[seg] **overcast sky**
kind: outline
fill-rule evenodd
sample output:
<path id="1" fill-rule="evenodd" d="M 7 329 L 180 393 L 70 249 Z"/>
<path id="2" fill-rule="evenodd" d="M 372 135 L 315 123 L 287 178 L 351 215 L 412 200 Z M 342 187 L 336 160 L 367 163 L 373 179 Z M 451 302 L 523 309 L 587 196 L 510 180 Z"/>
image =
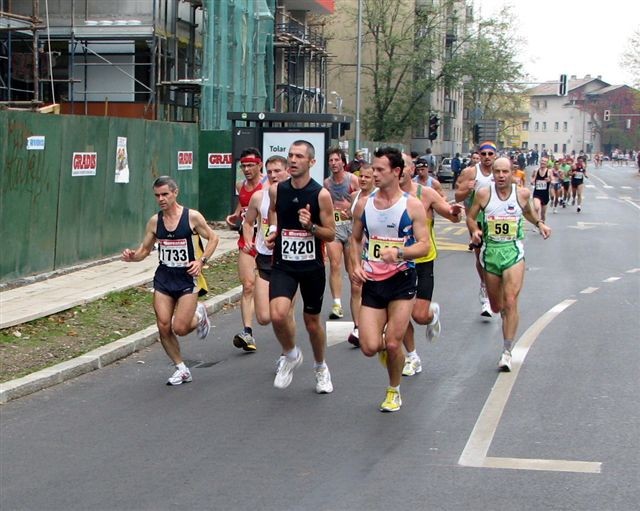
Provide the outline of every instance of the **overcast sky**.
<path id="1" fill-rule="evenodd" d="M 486 18 L 498 12 L 505 4 L 513 7 L 512 11 L 519 21 L 515 29 L 526 42 L 525 54 L 522 59 L 526 72 L 537 81 L 559 80 L 559 74 L 576 75 L 579 79 L 589 74 L 593 77 L 601 74 L 603 80 L 611 84 L 632 84 L 633 80 L 620 63 L 621 57 L 635 29 L 640 30 L 640 0 L 601 0 L 593 2 L 582 0 L 474 0 L 476 14 L 480 8 L 482 17 Z"/>

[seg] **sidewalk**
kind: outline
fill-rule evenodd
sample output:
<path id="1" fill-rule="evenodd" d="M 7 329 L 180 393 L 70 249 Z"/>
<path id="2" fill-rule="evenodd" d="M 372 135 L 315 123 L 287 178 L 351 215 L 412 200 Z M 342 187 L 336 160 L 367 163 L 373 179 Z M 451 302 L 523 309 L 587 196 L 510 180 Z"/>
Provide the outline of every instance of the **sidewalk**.
<path id="1" fill-rule="evenodd" d="M 118 260 L 92 266 L 65 274 L 0 292 L 0 330 L 65 310 L 97 299 L 111 292 L 141 285 L 152 281 L 157 264 L 157 256 L 155 252 L 143 261 L 136 263 L 128 263 Z M 142 331 L 104 346 L 77 358 L 0 385 L 0 404 L 50 386 L 111 363 L 155 342 L 157 335 L 157 328 L 153 326 Z M 226 230 L 215 230 L 220 239 L 213 258 L 218 257 L 237 249 L 238 233 Z M 211 298 L 204 302 L 209 313 L 217 312 L 224 304 L 239 300 L 242 288 L 238 287 L 222 295 Z"/>

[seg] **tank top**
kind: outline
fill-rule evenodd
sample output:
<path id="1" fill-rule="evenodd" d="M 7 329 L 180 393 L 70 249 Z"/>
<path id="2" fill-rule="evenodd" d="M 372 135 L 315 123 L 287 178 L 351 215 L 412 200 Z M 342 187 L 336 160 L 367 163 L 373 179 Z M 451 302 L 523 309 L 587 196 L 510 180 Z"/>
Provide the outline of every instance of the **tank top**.
<path id="1" fill-rule="evenodd" d="M 168 231 L 165 226 L 163 216 L 163 211 L 158 212 L 156 231 L 156 236 L 158 243 L 158 253 L 159 263 L 165 267 L 185 269 L 189 262 L 194 261 L 202 255 L 203 251 L 202 241 L 197 233 L 192 230 L 189 223 L 189 209 L 184 207 L 176 229 L 173 231 Z"/>
<path id="2" fill-rule="evenodd" d="M 241 186 L 239 193 L 239 202 L 242 209 L 242 213 L 244 213 L 249 204 L 251 196 L 257 191 L 263 188 L 262 182 L 259 182 L 253 189 L 249 190 L 246 187 L 247 181 L 246 183 L 246 179 Z"/>
<path id="3" fill-rule="evenodd" d="M 415 243 L 415 239 L 413 235 L 412 221 L 407 212 L 407 202 L 409 194 L 404 192 L 399 199 L 389 208 L 381 210 L 375 207 L 374 200 L 378 192 L 376 191 L 367 198 L 362 217 L 364 230 L 363 263 L 363 268 L 372 280 L 378 281 L 385 280 L 406 269 L 415 266 L 412 261 L 401 260 L 394 263 L 385 263 L 380 258 L 380 250 L 385 247 L 395 247 L 399 248 L 409 246 Z"/>
<path id="4" fill-rule="evenodd" d="M 426 256 L 421 257 L 414 260 L 415 263 L 422 263 L 432 261 L 437 258 L 437 249 L 435 236 L 434 223 L 434 218 L 427 218 L 427 228 L 429 233 L 430 243 L 430 247 L 429 251 Z M 423 185 L 418 184 L 416 196 L 419 199 L 421 199 Z"/>
<path id="5" fill-rule="evenodd" d="M 272 250 L 266 247 L 265 240 L 269 227 L 269 220 L 268 215 L 270 200 L 268 188 L 262 190 L 262 198 L 259 210 L 259 223 L 256 234 L 255 241 L 256 250 L 259 254 L 266 255 L 272 255 Z"/>
<path id="6" fill-rule="evenodd" d="M 548 183 L 547 179 L 549 176 L 549 169 L 543 177 L 540 173 L 540 169 L 538 169 L 535 176 L 534 181 L 534 195 L 546 195 L 548 192 Z"/>
<path id="7" fill-rule="evenodd" d="M 340 201 L 345 201 L 351 202 L 351 193 L 355 190 L 351 188 L 351 176 L 349 173 L 345 173 L 343 181 L 340 184 L 333 180 L 333 174 L 325 181 L 327 190 L 329 191 L 333 203 Z M 334 218 L 337 225 L 346 223 L 350 223 L 350 220 L 342 220 L 339 210 L 334 210 Z"/>
<path id="8" fill-rule="evenodd" d="M 475 165 L 475 174 L 474 179 L 475 181 L 474 185 L 474 189 L 467 199 L 465 199 L 464 203 L 467 208 L 469 208 L 473 202 L 474 197 L 476 192 L 481 188 L 490 186 L 494 182 L 492 172 L 487 176 L 484 175 L 481 170 L 480 163 Z"/>
<path id="9" fill-rule="evenodd" d="M 511 192 L 507 199 L 503 200 L 500 198 L 495 187 L 495 183 L 492 183 L 490 189 L 490 198 L 484 209 L 485 221 L 483 225 L 484 239 L 487 246 L 518 242 L 524 238 L 523 221 L 523 210 L 517 198 L 517 185 L 511 184 Z"/>
<path id="10" fill-rule="evenodd" d="M 278 232 L 273 253 L 274 257 L 274 267 L 288 271 L 306 271 L 324 268 L 323 245 L 322 241 L 303 228 L 298 219 L 298 211 L 309 203 L 311 214 L 311 221 L 316 224 L 320 224 L 320 210 L 318 196 L 323 187 L 312 179 L 301 189 L 294 188 L 290 179 L 278 184 L 275 209 L 277 214 Z"/>

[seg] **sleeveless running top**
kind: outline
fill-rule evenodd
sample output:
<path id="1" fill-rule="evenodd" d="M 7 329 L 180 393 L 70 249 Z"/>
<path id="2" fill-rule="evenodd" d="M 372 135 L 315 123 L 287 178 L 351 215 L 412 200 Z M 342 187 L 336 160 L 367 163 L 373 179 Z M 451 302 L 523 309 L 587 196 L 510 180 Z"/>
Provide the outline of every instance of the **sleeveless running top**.
<path id="1" fill-rule="evenodd" d="M 434 218 L 427 218 L 427 226 L 429 234 L 430 242 L 430 247 L 429 251 L 426 256 L 421 257 L 414 260 L 415 263 L 422 263 L 432 261 L 437 258 L 437 249 L 435 237 L 434 222 Z M 423 186 L 420 184 L 418 184 L 416 195 L 417 199 L 421 199 Z"/>
<path id="2" fill-rule="evenodd" d="M 292 186 L 291 179 L 277 184 L 277 200 L 275 208 L 277 214 L 278 232 L 273 253 L 274 257 L 273 267 L 289 271 L 308 271 L 324 267 L 323 242 L 311 233 L 303 228 L 298 219 L 298 211 L 309 203 L 311 214 L 311 221 L 316 224 L 320 224 L 320 208 L 318 198 L 319 194 L 323 187 L 312 179 L 303 188 L 297 189 Z"/>
<path id="3" fill-rule="evenodd" d="M 168 231 L 164 225 L 163 211 L 158 212 L 156 232 L 156 236 L 158 243 L 158 251 L 159 263 L 164 266 L 171 268 L 186 268 L 189 262 L 193 261 L 201 257 L 203 250 L 202 241 L 197 233 L 190 228 L 189 219 L 189 209 L 184 207 L 176 229 L 173 231 Z"/>
<path id="4" fill-rule="evenodd" d="M 256 251 L 260 254 L 265 255 L 272 255 L 272 250 L 266 247 L 265 240 L 269 227 L 269 220 L 268 215 L 270 200 L 268 188 L 262 189 L 262 198 L 259 210 L 259 221 L 255 238 Z"/>
<path id="5" fill-rule="evenodd" d="M 474 185 L 474 189 L 467 199 L 465 199 L 464 203 L 467 208 L 471 206 L 476 192 L 481 188 L 490 186 L 494 182 L 492 172 L 487 176 L 484 175 L 481 170 L 480 163 L 475 164 L 475 174 L 474 178 L 475 182 Z"/>
<path id="6" fill-rule="evenodd" d="M 523 221 L 523 210 L 517 198 L 517 188 L 516 184 L 511 184 L 511 192 L 507 199 L 503 200 L 500 198 L 495 187 L 495 183 L 492 183 L 490 189 L 490 198 L 484 209 L 485 221 L 483 225 L 484 240 L 487 245 L 498 245 L 508 243 L 512 244 L 517 243 L 524 238 Z"/>
<path id="7" fill-rule="evenodd" d="M 546 180 L 550 177 L 549 175 L 549 171 L 548 169 L 543 177 L 540 173 L 540 169 L 538 169 L 534 178 L 534 196 L 541 197 L 548 197 L 549 193 L 549 182 Z"/>
<path id="8" fill-rule="evenodd" d="M 412 261 L 401 260 L 394 263 L 385 263 L 380 258 L 380 250 L 385 247 L 395 247 L 399 248 L 411 245 L 415 243 L 412 226 L 412 221 L 407 212 L 407 202 L 409 194 L 404 192 L 399 199 L 389 208 L 381 210 L 376 208 L 374 202 L 375 196 L 379 192 L 375 191 L 367 199 L 362 216 L 364 231 L 363 262 L 363 268 L 372 280 L 378 281 L 385 280 L 404 270 L 415 266 Z"/>

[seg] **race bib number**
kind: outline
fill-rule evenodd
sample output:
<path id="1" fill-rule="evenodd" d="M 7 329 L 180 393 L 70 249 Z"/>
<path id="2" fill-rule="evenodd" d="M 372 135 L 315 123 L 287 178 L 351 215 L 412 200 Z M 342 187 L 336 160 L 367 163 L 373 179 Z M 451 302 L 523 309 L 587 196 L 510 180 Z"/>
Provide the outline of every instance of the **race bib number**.
<path id="1" fill-rule="evenodd" d="M 267 237 L 269 233 L 268 233 L 270 225 L 268 219 L 269 218 L 262 218 L 260 227 L 263 234 L 263 237 L 265 238 Z"/>
<path id="2" fill-rule="evenodd" d="M 394 247 L 399 249 L 404 247 L 404 239 L 402 238 L 373 236 L 369 239 L 367 256 L 369 261 L 381 261 L 381 252 L 383 248 L 390 247 Z"/>
<path id="3" fill-rule="evenodd" d="M 316 259 L 314 235 L 305 230 L 282 230 L 281 237 L 281 249 L 282 259 L 286 261 L 308 261 Z"/>
<path id="4" fill-rule="evenodd" d="M 159 260 L 161 264 L 170 267 L 186 267 L 189 262 L 187 243 L 187 239 L 170 240 L 164 239 L 159 241 Z"/>
<path id="5" fill-rule="evenodd" d="M 349 220 L 345 220 L 341 218 L 341 212 L 338 210 L 334 210 L 334 216 L 335 224 L 337 225 L 341 225 L 347 223 L 349 223 Z"/>
<path id="6" fill-rule="evenodd" d="M 503 216 L 492 216 L 487 218 L 488 230 L 489 238 L 494 241 L 512 241 L 517 239 L 517 225 L 518 221 L 517 217 Z"/>
<path id="7" fill-rule="evenodd" d="M 573 176 L 575 180 L 582 180 L 583 178 L 583 173 L 578 171 L 576 172 L 575 172 L 574 176 Z"/>
<path id="8" fill-rule="evenodd" d="M 538 190 L 546 190 L 547 188 L 547 184 L 549 184 L 545 181 L 536 181 L 535 185 L 535 189 Z"/>

